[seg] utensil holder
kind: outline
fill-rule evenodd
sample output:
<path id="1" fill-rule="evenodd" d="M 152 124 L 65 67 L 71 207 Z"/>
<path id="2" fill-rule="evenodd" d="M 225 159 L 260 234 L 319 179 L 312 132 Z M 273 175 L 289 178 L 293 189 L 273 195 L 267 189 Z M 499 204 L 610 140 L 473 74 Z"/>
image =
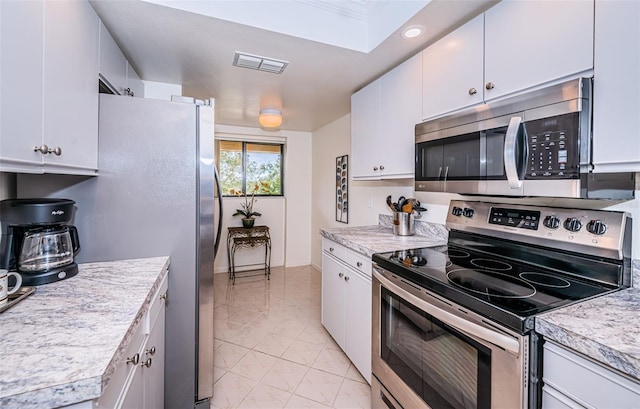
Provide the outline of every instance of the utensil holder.
<path id="1" fill-rule="evenodd" d="M 401 236 L 410 236 L 415 234 L 414 223 L 414 217 L 413 213 L 399 212 L 393 212 L 393 234 Z"/>

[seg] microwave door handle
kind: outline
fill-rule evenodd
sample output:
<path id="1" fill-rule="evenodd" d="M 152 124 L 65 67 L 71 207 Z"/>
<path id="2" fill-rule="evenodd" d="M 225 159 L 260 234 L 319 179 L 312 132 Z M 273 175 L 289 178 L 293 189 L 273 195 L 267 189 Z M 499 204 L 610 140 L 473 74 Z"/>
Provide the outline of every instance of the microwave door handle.
<path id="1" fill-rule="evenodd" d="M 505 136 L 504 155 L 504 165 L 508 183 L 510 188 L 514 189 L 518 189 L 522 187 L 523 181 L 518 178 L 518 162 L 519 158 L 516 158 L 517 139 L 522 123 L 522 118 L 518 117 L 511 117 Z"/>
<path id="2" fill-rule="evenodd" d="M 474 338 L 488 342 L 496 346 L 517 356 L 519 353 L 520 347 L 519 342 L 515 339 L 457 316 L 441 309 L 413 295 L 394 284 L 385 277 L 374 270 L 374 277 L 386 288 L 417 307 L 428 314 L 441 321 Z"/>

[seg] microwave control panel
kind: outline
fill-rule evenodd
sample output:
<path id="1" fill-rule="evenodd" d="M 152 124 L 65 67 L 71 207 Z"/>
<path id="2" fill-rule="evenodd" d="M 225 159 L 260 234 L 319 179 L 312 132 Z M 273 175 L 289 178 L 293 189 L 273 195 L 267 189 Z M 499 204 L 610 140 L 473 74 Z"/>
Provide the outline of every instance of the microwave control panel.
<path id="1" fill-rule="evenodd" d="M 528 149 L 529 153 L 525 179 L 579 179 L 579 148 L 578 144 L 579 134 L 579 112 L 531 121 L 527 121 L 525 125 L 528 137 Z"/>

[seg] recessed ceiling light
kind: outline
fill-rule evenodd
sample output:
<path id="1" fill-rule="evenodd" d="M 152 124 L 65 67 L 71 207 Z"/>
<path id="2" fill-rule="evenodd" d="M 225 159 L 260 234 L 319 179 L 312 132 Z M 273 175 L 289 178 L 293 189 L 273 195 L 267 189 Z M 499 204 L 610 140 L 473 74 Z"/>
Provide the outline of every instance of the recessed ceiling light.
<path id="1" fill-rule="evenodd" d="M 424 30 L 424 26 L 420 25 L 413 25 L 404 29 L 402 33 L 402 37 L 405 38 L 414 38 L 422 34 Z"/>

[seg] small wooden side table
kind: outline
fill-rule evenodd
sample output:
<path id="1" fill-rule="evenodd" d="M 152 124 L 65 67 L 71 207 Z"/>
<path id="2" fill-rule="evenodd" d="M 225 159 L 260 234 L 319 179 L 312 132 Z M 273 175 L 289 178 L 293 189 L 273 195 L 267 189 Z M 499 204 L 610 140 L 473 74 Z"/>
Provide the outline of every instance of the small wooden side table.
<path id="1" fill-rule="evenodd" d="M 247 248 L 265 247 L 264 274 L 270 280 L 271 239 L 270 241 L 269 226 L 255 226 L 250 228 L 238 227 L 229 227 L 227 240 L 229 269 L 228 271 L 229 277 L 235 285 L 236 276 L 235 263 L 235 254 L 238 249 Z"/>

